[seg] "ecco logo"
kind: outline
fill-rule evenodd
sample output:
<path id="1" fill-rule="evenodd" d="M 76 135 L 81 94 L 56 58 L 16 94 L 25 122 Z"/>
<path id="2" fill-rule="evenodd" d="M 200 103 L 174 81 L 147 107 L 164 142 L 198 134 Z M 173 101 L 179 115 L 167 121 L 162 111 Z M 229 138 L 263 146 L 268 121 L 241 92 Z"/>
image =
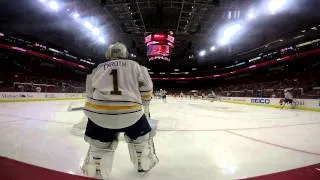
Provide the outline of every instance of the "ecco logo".
<path id="1" fill-rule="evenodd" d="M 270 104 L 270 100 L 268 99 L 251 99 L 251 103 L 265 104 Z"/>

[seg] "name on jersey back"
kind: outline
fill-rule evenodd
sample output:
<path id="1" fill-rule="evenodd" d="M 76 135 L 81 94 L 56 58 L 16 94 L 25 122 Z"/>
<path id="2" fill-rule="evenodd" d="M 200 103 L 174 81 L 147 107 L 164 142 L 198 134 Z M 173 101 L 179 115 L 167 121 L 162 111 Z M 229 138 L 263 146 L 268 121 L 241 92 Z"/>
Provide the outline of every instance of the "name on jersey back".
<path id="1" fill-rule="evenodd" d="M 122 67 L 126 68 L 127 66 L 127 62 L 123 61 L 111 61 L 105 64 L 104 65 L 104 70 L 108 69 L 106 68 L 118 67 Z"/>

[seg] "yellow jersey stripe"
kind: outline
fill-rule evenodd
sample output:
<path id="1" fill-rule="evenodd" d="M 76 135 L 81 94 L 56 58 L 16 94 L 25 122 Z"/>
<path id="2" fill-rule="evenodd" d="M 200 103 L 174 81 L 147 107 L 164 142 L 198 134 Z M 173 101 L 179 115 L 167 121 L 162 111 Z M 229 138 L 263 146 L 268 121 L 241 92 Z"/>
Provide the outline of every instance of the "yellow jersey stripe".
<path id="1" fill-rule="evenodd" d="M 151 90 L 150 92 L 142 93 L 141 94 L 142 99 L 145 100 L 151 100 L 153 95 L 153 93 Z"/>
<path id="2" fill-rule="evenodd" d="M 146 100 L 150 100 L 152 98 L 152 94 L 148 95 L 144 95 L 143 94 L 142 99 Z"/>
<path id="3" fill-rule="evenodd" d="M 136 110 L 143 109 L 140 107 L 142 106 L 138 104 L 134 105 L 99 105 L 88 102 L 86 102 L 85 107 L 87 108 L 99 110 Z"/>

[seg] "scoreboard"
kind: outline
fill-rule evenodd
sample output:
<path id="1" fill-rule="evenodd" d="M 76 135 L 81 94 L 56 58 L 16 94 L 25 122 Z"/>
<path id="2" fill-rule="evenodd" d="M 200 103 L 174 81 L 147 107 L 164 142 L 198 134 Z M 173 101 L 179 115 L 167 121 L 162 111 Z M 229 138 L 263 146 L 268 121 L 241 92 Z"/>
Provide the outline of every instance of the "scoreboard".
<path id="1" fill-rule="evenodd" d="M 145 43 L 147 47 L 147 55 L 149 59 L 149 61 L 164 60 L 170 62 L 170 58 L 172 50 L 174 47 L 175 38 L 172 35 L 163 33 L 154 33 L 156 34 L 151 34 L 145 37 Z"/>

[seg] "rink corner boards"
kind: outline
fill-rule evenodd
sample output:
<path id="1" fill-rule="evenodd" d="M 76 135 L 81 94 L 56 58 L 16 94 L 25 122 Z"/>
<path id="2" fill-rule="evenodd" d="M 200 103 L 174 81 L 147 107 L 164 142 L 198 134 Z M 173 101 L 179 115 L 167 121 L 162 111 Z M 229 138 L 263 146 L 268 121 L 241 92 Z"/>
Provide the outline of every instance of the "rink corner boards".
<path id="1" fill-rule="evenodd" d="M 247 105 L 254 106 L 267 107 L 276 108 L 280 108 L 278 109 L 282 108 L 282 106 L 274 104 L 256 104 L 248 102 L 239 101 L 229 100 L 222 100 L 222 102 L 237 104 Z M 319 103 L 319 108 L 311 107 L 299 106 L 299 105 L 294 108 L 294 109 L 308 111 L 320 112 L 320 105 Z M 290 109 L 289 107 L 285 107 L 282 109 Z"/>

